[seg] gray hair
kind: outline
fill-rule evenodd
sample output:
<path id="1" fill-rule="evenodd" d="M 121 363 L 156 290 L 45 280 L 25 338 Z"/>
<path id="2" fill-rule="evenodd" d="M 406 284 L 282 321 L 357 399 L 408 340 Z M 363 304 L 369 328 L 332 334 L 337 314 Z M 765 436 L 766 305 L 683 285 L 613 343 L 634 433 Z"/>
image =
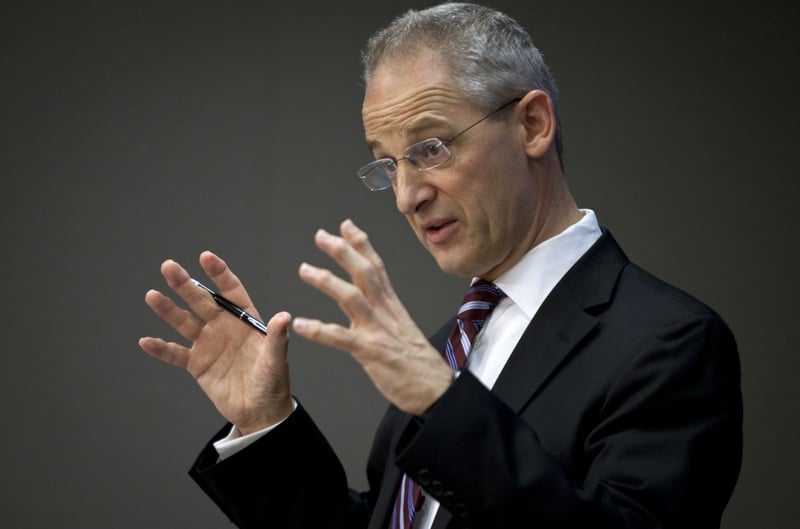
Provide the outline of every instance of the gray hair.
<path id="1" fill-rule="evenodd" d="M 524 28 L 512 18 L 491 8 L 467 3 L 445 3 L 423 10 L 410 10 L 396 18 L 386 27 L 380 30 L 371 37 L 362 53 L 364 69 L 363 80 L 368 85 L 376 69 L 386 61 L 400 57 L 410 57 L 421 50 L 428 49 L 436 51 L 448 67 L 459 90 L 467 100 L 488 112 L 500 105 L 531 90 L 538 89 L 545 91 L 551 98 L 557 121 L 555 142 L 558 156 L 563 168 L 563 143 L 558 106 L 558 93 L 556 84 L 541 54 Z"/>

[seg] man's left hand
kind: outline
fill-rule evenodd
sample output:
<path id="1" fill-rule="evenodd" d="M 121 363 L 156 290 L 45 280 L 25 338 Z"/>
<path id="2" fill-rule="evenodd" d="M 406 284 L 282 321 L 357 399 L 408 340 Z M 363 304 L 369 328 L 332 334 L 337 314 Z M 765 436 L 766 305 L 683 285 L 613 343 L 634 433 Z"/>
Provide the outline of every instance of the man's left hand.
<path id="1" fill-rule="evenodd" d="M 349 327 L 307 318 L 294 318 L 293 329 L 297 334 L 313 341 L 348 352 L 360 363 L 381 393 L 401 410 L 418 415 L 427 410 L 444 392 L 453 381 L 453 372 L 439 352 L 435 350 L 410 316 L 393 289 L 382 260 L 370 244 L 367 234 L 347 219 L 340 226 L 341 238 L 320 229 L 315 236 L 315 244 L 350 275 L 352 282 L 348 282 L 329 271 L 303 263 L 299 271 L 300 278 L 335 300 L 350 321 Z"/>

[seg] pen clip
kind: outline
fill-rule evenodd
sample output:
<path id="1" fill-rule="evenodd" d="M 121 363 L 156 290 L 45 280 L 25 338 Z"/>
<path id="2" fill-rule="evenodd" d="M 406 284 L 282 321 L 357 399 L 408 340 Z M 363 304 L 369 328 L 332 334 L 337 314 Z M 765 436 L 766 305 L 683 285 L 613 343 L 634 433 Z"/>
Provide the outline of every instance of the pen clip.
<path id="1" fill-rule="evenodd" d="M 217 293 L 197 280 L 193 278 L 190 278 L 190 281 L 194 284 L 200 288 L 204 290 L 213 296 L 217 295 Z"/>

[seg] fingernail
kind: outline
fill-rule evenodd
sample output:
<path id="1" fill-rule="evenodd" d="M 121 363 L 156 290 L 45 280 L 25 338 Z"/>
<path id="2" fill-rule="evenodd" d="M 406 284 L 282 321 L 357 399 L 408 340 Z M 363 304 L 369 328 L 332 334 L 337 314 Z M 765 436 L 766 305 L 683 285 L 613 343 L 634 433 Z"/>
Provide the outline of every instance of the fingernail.
<path id="1" fill-rule="evenodd" d="M 312 277 L 317 271 L 317 268 L 309 264 L 304 262 L 305 263 L 302 263 L 300 267 L 300 271 L 301 275 L 308 277 Z"/>
<path id="2" fill-rule="evenodd" d="M 293 321 L 293 327 L 296 331 L 301 332 L 306 329 L 308 325 L 308 321 L 306 319 L 302 318 L 295 318 Z"/>

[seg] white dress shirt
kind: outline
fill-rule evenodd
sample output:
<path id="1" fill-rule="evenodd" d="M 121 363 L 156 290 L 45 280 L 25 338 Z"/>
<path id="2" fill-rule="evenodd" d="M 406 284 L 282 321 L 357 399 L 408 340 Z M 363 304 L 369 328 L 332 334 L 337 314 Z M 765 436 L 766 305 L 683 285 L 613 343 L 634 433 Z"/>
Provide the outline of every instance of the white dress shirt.
<path id="1" fill-rule="evenodd" d="M 559 234 L 541 243 L 526 253 L 516 265 L 497 279 L 495 283 L 507 295 L 498 304 L 476 338 L 466 366 L 486 387 L 492 387 L 509 358 L 514 348 L 541 305 L 554 287 L 580 258 L 601 236 L 601 230 L 593 210 L 583 209 L 583 218 Z M 241 450 L 274 428 L 277 424 L 265 429 L 242 437 L 234 427 L 226 438 L 213 443 L 222 460 Z M 440 504 L 431 497 L 426 497 L 421 509 L 416 514 L 414 529 L 430 529 Z"/>

